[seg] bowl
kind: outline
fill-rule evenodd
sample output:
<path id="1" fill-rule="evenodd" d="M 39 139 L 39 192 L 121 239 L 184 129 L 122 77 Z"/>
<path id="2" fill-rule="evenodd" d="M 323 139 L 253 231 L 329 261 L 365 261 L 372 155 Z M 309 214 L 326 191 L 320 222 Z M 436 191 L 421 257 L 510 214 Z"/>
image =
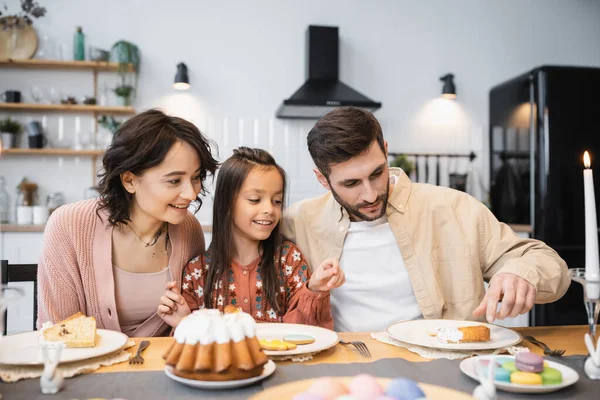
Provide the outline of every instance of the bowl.
<path id="1" fill-rule="evenodd" d="M 101 61 L 106 62 L 109 60 L 110 52 L 96 47 L 90 47 L 89 52 L 90 60 L 95 61 Z"/>

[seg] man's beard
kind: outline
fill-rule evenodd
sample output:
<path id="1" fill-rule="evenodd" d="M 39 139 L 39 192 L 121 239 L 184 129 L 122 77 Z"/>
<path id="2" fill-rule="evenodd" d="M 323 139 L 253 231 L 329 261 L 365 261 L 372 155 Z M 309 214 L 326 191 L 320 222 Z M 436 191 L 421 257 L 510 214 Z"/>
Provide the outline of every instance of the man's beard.
<path id="1" fill-rule="evenodd" d="M 361 203 L 353 206 L 342 200 L 340 196 L 338 195 L 330 184 L 330 189 L 333 196 L 336 201 L 350 214 L 364 221 L 373 221 L 382 217 L 386 213 L 387 203 L 389 195 L 389 181 L 388 181 L 385 192 L 377 197 L 376 201 L 372 203 Z M 382 206 L 381 211 L 378 216 L 369 216 L 360 212 L 360 208 L 369 206 L 379 202 Z"/>

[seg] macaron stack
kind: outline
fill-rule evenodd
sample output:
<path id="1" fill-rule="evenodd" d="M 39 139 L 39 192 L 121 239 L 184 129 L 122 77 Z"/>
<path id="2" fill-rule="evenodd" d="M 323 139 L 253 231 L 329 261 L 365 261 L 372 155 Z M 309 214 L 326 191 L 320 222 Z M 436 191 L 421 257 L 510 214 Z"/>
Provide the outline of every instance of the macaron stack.
<path id="1" fill-rule="evenodd" d="M 495 381 L 526 385 L 553 385 L 562 383 L 562 375 L 560 371 L 556 369 L 548 367 L 541 356 L 533 353 L 518 353 L 514 359 L 499 357 L 494 360 L 500 366 L 495 369 Z"/>
<path id="2" fill-rule="evenodd" d="M 333 378 L 320 378 L 314 382 L 308 391 L 296 395 L 292 400 L 426 400 L 426 396 L 415 381 L 404 378 L 399 378 L 392 380 L 385 389 L 379 384 L 375 378 L 369 375 L 362 374 L 357 376 L 347 385 Z"/>

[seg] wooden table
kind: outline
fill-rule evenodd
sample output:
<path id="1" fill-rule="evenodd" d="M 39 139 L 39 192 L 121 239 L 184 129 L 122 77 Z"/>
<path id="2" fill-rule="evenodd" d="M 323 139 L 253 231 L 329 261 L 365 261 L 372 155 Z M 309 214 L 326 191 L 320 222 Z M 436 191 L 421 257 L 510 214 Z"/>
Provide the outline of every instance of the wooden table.
<path id="1" fill-rule="evenodd" d="M 414 362 L 423 362 L 430 361 L 405 349 L 379 342 L 371 338 L 369 333 L 347 333 L 340 333 L 340 337 L 345 341 L 358 340 L 365 342 L 373 357 L 369 359 L 362 358 L 352 346 L 343 346 L 339 344 L 332 348 L 318 354 L 311 360 L 303 364 L 310 365 L 324 363 L 360 363 L 371 362 L 386 358 L 400 358 Z M 566 349 L 565 355 L 587 354 L 583 337 L 588 330 L 588 326 L 562 326 L 560 327 L 542 327 L 518 328 L 514 330 L 524 335 L 530 335 L 545 343 L 552 349 Z M 134 355 L 141 340 L 150 340 L 151 344 L 142 354 L 145 360 L 144 364 L 138 365 L 130 365 L 126 362 L 98 369 L 96 373 L 115 372 L 152 371 L 160 371 L 164 369 L 165 364 L 162 357 L 171 342 L 172 338 L 159 337 L 161 338 L 133 338 L 137 345 L 127 350 Z M 537 354 L 544 354 L 539 348 L 524 340 L 521 344 Z"/>

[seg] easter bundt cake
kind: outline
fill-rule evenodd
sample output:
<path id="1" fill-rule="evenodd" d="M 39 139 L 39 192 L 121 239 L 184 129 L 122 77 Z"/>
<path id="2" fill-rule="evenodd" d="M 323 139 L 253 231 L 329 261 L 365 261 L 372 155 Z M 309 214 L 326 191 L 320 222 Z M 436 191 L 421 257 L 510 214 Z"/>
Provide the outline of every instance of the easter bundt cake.
<path id="1" fill-rule="evenodd" d="M 173 342 L 167 352 L 163 355 L 167 365 L 172 367 L 172 372 L 176 375 L 184 378 L 205 381 L 224 381 L 246 379 L 258 376 L 263 372 L 263 366 L 267 363 L 268 358 L 261 348 L 255 334 L 255 321 L 250 315 L 241 311 L 223 314 L 217 310 L 199 310 L 184 318 L 177 327 L 174 334 Z"/>

